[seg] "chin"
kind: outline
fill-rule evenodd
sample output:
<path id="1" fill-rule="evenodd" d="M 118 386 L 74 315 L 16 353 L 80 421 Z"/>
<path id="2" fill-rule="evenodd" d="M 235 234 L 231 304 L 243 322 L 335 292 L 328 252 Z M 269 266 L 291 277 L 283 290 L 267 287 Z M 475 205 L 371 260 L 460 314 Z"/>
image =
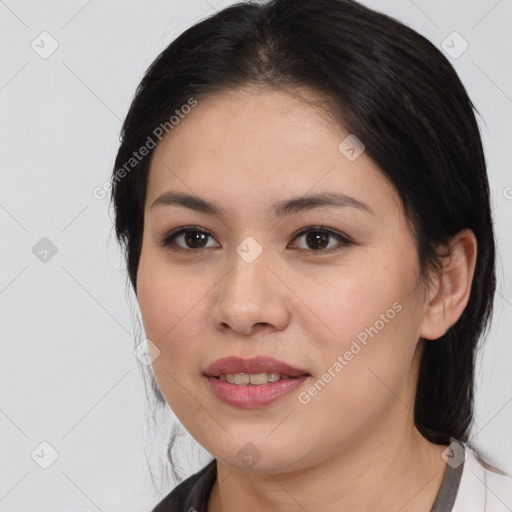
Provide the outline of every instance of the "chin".
<path id="1" fill-rule="evenodd" d="M 216 453 L 209 452 L 219 461 L 236 471 L 254 473 L 283 473 L 291 471 L 296 471 L 305 468 L 304 459 L 308 455 L 300 453 L 297 449 L 297 442 L 291 442 L 288 446 L 283 439 L 276 439 L 272 442 L 264 438 L 259 440 L 255 435 L 252 440 L 236 442 L 231 443 L 232 449 L 226 450 Z M 289 436 L 288 439 L 293 440 L 293 436 Z"/>

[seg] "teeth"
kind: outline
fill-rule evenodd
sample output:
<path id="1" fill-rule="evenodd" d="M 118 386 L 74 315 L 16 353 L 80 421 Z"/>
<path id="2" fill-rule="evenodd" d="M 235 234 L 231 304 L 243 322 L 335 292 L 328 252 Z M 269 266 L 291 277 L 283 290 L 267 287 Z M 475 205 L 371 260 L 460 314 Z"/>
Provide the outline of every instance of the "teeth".
<path id="1" fill-rule="evenodd" d="M 246 385 L 250 383 L 250 376 L 249 374 L 237 373 L 238 374 L 234 374 L 234 384 L 242 385 Z"/>
<path id="2" fill-rule="evenodd" d="M 275 382 L 279 380 L 281 379 L 279 378 L 290 378 L 287 376 L 282 376 L 277 372 L 268 372 L 267 374 L 267 378 L 268 382 Z"/>
<path id="3" fill-rule="evenodd" d="M 219 379 L 225 382 L 238 385 L 245 385 L 249 384 L 254 385 L 262 385 L 268 383 L 276 382 L 282 379 L 289 379 L 292 377 L 285 375 L 281 375 L 277 372 L 265 372 L 254 374 L 239 373 L 233 374 L 223 374 L 219 376 Z"/>

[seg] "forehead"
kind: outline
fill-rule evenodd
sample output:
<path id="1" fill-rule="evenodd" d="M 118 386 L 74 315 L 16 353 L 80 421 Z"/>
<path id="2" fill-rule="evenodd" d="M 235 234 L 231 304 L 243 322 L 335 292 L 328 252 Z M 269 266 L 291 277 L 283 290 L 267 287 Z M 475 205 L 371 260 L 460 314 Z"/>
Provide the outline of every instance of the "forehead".
<path id="1" fill-rule="evenodd" d="M 328 113 L 326 101 L 306 90 L 291 95 L 282 91 L 261 89 L 244 89 L 198 98 L 197 106 L 157 145 L 152 158 L 148 185 L 147 204 L 151 204 L 157 196 L 168 188 L 198 195 L 231 199 L 241 208 L 253 202 L 264 204 L 265 198 L 278 200 L 291 195 L 295 196 L 312 192 L 337 191 L 356 197 L 374 196 L 372 202 L 384 201 L 383 195 L 395 195 L 394 190 L 385 178 L 382 172 L 364 152 L 352 162 L 340 150 L 340 144 L 351 134 Z"/>
<path id="2" fill-rule="evenodd" d="M 293 157 L 289 150 L 294 149 L 297 154 L 311 145 L 320 143 L 326 147 L 331 146 L 329 138 L 339 139 L 344 131 L 329 115 L 324 101 L 318 96 L 307 90 L 296 90 L 293 94 L 270 88 L 252 87 L 208 95 L 197 100 L 197 104 L 165 138 L 155 152 L 160 152 L 163 147 L 168 145 L 194 147 L 198 150 L 192 155 L 197 159 L 215 156 L 220 157 L 224 154 L 250 155 L 254 152 L 259 152 L 262 159 L 266 156 L 265 148 L 271 149 L 274 157 L 285 154 L 287 158 Z"/>

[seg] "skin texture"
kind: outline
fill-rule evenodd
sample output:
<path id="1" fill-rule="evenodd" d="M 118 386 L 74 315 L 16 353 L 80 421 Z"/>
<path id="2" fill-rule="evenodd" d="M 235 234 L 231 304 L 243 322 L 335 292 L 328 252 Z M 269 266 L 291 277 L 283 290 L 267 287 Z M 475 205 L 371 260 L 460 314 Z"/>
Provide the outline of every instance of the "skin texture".
<path id="1" fill-rule="evenodd" d="M 458 319 L 468 301 L 476 254 L 476 240 L 469 230 L 451 240 L 452 258 L 446 261 L 442 276 L 432 276 L 430 287 L 422 284 L 416 246 L 396 191 L 365 152 L 352 162 L 337 147 L 349 134 L 318 107 L 277 90 L 246 88 L 201 99 L 192 112 L 158 145 L 152 157 L 145 207 L 144 231 L 137 290 L 146 336 L 161 350 L 152 367 L 163 395 L 188 432 L 217 459 L 218 477 L 209 503 L 208 512 L 244 510 L 325 511 L 430 511 L 447 468 L 441 454 L 445 447 L 432 444 L 420 435 L 412 422 L 415 387 L 423 340 L 438 338 Z M 224 404 L 213 395 L 203 372 L 216 359 L 231 355 L 246 357 L 261 355 L 277 358 L 312 374 L 297 390 L 264 408 L 241 409 Z M 274 202 L 308 194 L 334 191 L 347 194 L 367 204 L 373 213 L 349 206 L 315 208 L 277 218 L 267 213 Z M 350 348 L 353 341 L 398 302 L 400 310 L 306 405 L 297 400 Z M 214 216 L 181 206 L 150 206 L 157 197 L 170 190 L 191 194 L 218 203 L 226 213 Z M 203 245 L 188 246 L 182 233 L 169 248 L 159 244 L 170 231 L 181 226 L 197 226 L 210 232 Z M 348 237 L 353 243 L 345 245 L 333 237 L 324 238 L 325 250 L 296 232 L 304 227 L 322 225 Z M 235 249 L 250 235 L 264 251 L 253 263 L 247 263 Z M 260 459 L 250 467 L 237 455 L 250 441 Z M 315 99 L 304 89 L 303 98 Z"/>

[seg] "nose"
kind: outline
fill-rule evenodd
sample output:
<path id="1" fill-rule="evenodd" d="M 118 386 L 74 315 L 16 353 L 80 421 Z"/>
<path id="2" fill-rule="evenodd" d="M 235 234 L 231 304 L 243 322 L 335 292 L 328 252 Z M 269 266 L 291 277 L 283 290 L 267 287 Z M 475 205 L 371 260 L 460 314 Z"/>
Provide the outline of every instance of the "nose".
<path id="1" fill-rule="evenodd" d="M 230 269 L 218 284 L 217 293 L 212 313 L 215 327 L 223 332 L 232 331 L 238 335 L 249 336 L 256 332 L 271 332 L 275 330 L 280 331 L 286 327 L 290 320 L 289 303 L 287 299 L 287 288 L 276 275 L 276 270 L 272 269 L 272 264 L 264 256 L 265 252 L 251 263 L 247 262 L 234 251 L 234 255 L 229 260 Z"/>

